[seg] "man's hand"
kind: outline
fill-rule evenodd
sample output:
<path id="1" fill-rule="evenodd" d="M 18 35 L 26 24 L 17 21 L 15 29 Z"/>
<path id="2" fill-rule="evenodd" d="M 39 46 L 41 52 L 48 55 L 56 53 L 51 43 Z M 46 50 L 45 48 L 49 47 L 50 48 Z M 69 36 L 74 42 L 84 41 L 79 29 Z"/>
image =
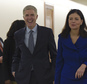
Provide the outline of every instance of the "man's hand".
<path id="1" fill-rule="evenodd" d="M 12 74 L 15 78 L 15 72 L 12 72 Z"/>

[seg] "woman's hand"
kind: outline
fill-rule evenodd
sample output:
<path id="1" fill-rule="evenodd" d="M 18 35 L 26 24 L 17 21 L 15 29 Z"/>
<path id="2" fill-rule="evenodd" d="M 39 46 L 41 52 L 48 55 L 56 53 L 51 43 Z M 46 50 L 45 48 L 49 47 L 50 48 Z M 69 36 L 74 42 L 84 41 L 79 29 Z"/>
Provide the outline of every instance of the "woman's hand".
<path id="1" fill-rule="evenodd" d="M 81 78 L 84 74 L 86 67 L 85 63 L 84 65 L 83 63 L 77 70 L 75 74 L 75 78 Z"/>

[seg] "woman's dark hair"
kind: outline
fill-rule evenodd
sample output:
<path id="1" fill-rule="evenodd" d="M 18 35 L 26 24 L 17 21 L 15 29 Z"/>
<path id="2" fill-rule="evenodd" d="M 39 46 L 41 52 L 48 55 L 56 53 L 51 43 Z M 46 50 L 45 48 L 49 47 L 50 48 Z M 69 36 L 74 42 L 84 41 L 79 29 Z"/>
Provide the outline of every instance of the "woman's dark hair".
<path id="1" fill-rule="evenodd" d="M 8 32 L 7 33 L 7 37 L 14 37 L 14 33 L 18 30 L 24 27 L 25 27 L 25 21 L 23 20 L 15 20 L 11 25 L 11 26 Z"/>
<path id="2" fill-rule="evenodd" d="M 86 28 L 86 25 L 84 17 L 82 13 L 79 9 L 71 9 L 67 15 L 65 25 L 61 33 L 61 36 L 65 38 L 67 38 L 68 34 L 69 34 L 71 29 L 70 29 L 68 20 L 70 15 L 74 13 L 77 13 L 80 17 L 82 21 L 83 19 L 83 22 L 81 26 L 80 25 L 80 29 L 79 32 L 80 36 L 85 37 L 87 37 L 87 32 L 83 29 Z"/>

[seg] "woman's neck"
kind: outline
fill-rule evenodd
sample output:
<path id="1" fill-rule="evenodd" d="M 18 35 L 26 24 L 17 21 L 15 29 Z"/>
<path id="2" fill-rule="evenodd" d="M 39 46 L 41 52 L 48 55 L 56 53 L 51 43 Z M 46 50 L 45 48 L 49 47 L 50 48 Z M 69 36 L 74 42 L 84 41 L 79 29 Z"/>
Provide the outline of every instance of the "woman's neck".
<path id="1" fill-rule="evenodd" d="M 74 30 L 71 30 L 70 33 L 71 36 L 79 36 L 79 31 L 77 30 L 78 31 Z"/>

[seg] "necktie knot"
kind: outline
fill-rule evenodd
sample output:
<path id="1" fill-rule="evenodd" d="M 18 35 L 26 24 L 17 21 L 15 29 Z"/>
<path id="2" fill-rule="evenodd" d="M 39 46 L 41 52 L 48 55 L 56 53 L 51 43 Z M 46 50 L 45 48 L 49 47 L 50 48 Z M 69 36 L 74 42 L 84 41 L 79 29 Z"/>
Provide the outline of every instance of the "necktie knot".
<path id="1" fill-rule="evenodd" d="M 33 33 L 33 30 L 28 31 L 31 33 Z"/>

